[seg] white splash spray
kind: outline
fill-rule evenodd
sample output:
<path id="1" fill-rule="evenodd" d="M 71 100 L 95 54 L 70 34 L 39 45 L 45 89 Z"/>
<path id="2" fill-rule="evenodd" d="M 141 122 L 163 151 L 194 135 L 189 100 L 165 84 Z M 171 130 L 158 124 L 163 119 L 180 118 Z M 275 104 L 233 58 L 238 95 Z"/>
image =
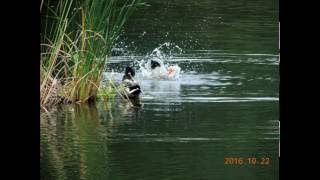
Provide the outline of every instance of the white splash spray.
<path id="1" fill-rule="evenodd" d="M 182 53 L 182 49 L 180 47 L 169 42 L 167 42 L 154 49 L 150 55 L 146 56 L 146 59 L 144 59 L 139 62 L 138 62 L 140 69 L 142 77 L 146 79 L 170 80 L 179 80 L 179 77 L 181 69 L 177 64 L 169 64 L 168 62 L 172 57 L 172 52 L 178 50 L 178 53 Z M 160 66 L 161 67 L 157 67 L 154 69 L 151 68 L 151 61 L 159 62 Z M 165 48 L 169 50 L 169 52 L 165 52 Z"/>

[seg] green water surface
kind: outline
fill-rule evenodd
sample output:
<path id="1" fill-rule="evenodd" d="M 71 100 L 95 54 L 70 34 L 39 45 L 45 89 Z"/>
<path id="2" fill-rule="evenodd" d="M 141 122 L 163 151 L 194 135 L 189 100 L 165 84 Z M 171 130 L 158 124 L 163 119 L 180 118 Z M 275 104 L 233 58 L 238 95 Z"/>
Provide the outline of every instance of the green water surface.
<path id="1" fill-rule="evenodd" d="M 123 69 L 128 65 L 134 65 L 137 69 L 137 77 L 143 90 L 139 107 L 131 107 L 126 103 L 117 98 L 108 102 L 98 102 L 92 105 L 70 105 L 53 108 L 49 113 L 42 113 L 40 125 L 41 131 L 40 161 L 41 165 L 40 173 L 41 179 L 126 180 L 136 179 L 157 180 L 209 179 L 224 180 L 238 179 L 249 180 L 278 180 L 279 168 L 279 83 L 278 28 L 278 0 L 270 0 L 146 0 L 150 6 L 142 7 L 134 14 L 126 25 L 116 47 L 125 49 L 110 59 L 106 72 L 115 71 L 115 81 L 120 81 Z M 146 80 L 139 76 L 139 69 L 133 61 L 141 59 L 165 42 L 171 43 L 166 59 L 168 64 L 178 64 L 182 70 L 179 81 Z M 225 164 L 225 158 L 243 158 L 243 164 Z M 257 158 L 257 164 L 249 164 L 247 158 Z M 263 158 L 269 158 L 268 164 L 261 164 Z M 182 51 L 171 51 L 177 45 Z"/>

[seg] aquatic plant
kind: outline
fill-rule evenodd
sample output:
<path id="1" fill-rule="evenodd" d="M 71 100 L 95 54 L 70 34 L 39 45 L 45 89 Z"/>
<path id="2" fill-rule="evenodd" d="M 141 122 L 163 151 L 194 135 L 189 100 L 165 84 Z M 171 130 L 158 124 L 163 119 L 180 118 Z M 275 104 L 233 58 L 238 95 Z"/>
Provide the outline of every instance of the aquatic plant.
<path id="1" fill-rule="evenodd" d="M 102 78 L 102 74 L 114 43 L 126 21 L 139 5 L 145 5 L 138 0 L 128 0 L 124 1 L 114 0 L 60 0 L 56 3 L 49 0 L 41 0 L 40 10 L 42 22 L 41 31 L 41 47 L 40 88 L 40 101 L 41 107 L 43 107 L 65 101 L 81 103 L 95 100 Z"/>

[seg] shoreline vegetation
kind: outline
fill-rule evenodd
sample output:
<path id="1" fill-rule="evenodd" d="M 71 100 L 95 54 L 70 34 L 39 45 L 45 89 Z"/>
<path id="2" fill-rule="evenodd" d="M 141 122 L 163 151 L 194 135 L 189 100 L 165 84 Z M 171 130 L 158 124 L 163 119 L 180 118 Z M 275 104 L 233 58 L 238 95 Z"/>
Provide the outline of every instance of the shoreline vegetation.
<path id="1" fill-rule="evenodd" d="M 102 0 L 98 1 L 92 0 L 62 0 L 56 1 L 42 0 L 40 6 L 41 22 L 41 39 L 40 46 L 41 50 L 40 59 L 40 105 L 41 109 L 47 111 L 47 108 L 57 104 L 66 103 L 81 103 L 94 102 L 99 95 L 104 99 L 112 97 L 119 91 L 110 78 L 107 86 L 101 83 L 104 70 L 114 44 L 118 37 L 125 23 L 139 5 L 147 5 L 138 0 Z"/>

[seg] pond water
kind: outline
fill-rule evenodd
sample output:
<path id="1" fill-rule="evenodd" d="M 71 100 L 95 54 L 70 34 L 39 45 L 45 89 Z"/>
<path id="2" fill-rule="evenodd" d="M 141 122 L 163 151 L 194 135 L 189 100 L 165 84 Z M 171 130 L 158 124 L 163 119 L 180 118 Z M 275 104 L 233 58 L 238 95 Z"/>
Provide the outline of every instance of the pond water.
<path id="1" fill-rule="evenodd" d="M 105 78 L 112 77 L 116 82 L 120 82 L 125 66 L 135 66 L 137 73 L 136 78 L 140 83 L 143 91 L 140 101 L 140 106 L 133 107 L 118 98 L 107 102 L 97 102 L 96 104 L 59 106 L 46 113 L 41 114 L 41 148 L 40 171 L 41 179 L 110 179 L 114 180 L 131 179 L 266 179 L 278 179 L 279 169 L 279 90 L 278 19 L 278 0 L 263 1 L 251 0 L 205 0 L 199 1 L 183 0 L 145 0 L 151 6 L 141 7 L 132 17 L 126 25 L 106 69 Z M 164 64 L 177 65 L 182 69 L 178 80 L 153 80 L 142 77 L 137 61 L 148 59 L 154 50 L 159 50 Z M 232 157 L 243 158 L 243 164 L 225 164 L 225 158 Z M 257 164 L 250 164 L 247 158 L 257 158 Z M 263 160 L 268 159 L 268 164 Z"/>

